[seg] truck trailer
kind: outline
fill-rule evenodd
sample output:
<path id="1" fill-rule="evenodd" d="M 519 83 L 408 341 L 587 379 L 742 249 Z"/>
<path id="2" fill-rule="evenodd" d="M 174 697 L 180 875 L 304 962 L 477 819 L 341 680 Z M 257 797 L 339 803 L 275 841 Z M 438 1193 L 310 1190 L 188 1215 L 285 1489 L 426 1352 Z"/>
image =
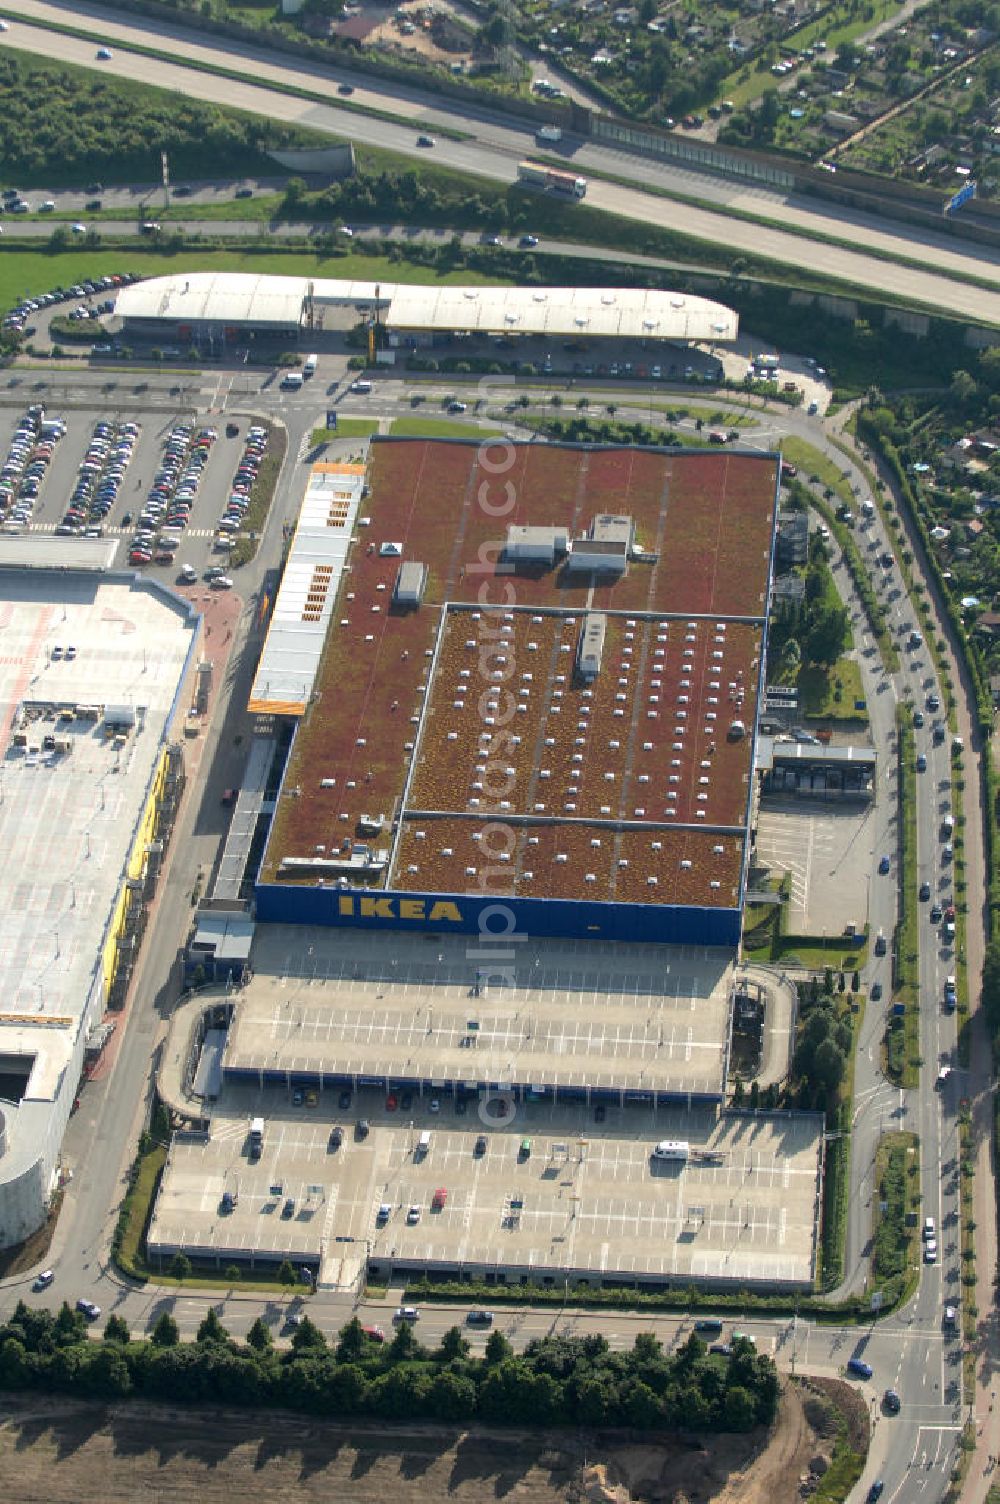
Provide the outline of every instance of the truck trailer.
<path id="1" fill-rule="evenodd" d="M 570 198 L 581 199 L 586 195 L 587 183 L 585 178 L 540 164 L 524 161 L 518 165 L 518 181 L 523 185 L 536 188 L 542 191 L 550 191 Z"/>

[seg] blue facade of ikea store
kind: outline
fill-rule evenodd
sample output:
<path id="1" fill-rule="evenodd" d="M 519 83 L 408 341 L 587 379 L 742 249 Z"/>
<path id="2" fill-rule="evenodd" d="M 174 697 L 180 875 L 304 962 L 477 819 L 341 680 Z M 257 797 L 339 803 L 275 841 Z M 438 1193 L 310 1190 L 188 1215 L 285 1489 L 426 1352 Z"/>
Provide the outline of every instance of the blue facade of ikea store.
<path id="1" fill-rule="evenodd" d="M 256 917 L 259 922 L 288 924 L 343 925 L 383 930 L 404 929 L 505 936 L 509 934 L 647 943 L 737 947 L 740 935 L 741 913 L 739 908 L 642 904 L 432 893 L 345 890 L 334 886 L 258 883 L 255 890 Z"/>

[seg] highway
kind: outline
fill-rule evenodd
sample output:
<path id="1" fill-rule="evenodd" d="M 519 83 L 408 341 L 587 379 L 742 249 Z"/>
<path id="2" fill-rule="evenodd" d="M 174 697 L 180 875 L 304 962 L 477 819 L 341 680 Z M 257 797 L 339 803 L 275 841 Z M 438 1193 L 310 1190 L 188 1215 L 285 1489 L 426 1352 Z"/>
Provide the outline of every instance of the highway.
<path id="1" fill-rule="evenodd" d="M 39 53 L 174 90 L 214 104 L 222 94 L 227 104 L 427 161 L 429 153 L 416 146 L 416 132 L 444 128 L 464 132 L 466 139 L 437 138 L 434 161 L 505 184 L 515 180 L 517 162 L 534 148 L 531 128 L 501 116 L 446 103 L 418 90 L 402 88 L 299 60 L 275 62 L 274 54 L 225 39 L 200 40 L 185 30 L 90 8 L 61 7 L 46 0 L 15 0 L 9 12 L 22 16 L 0 40 L 5 47 Z M 1000 324 L 1000 250 L 962 245 L 944 236 L 815 202 L 713 178 L 583 141 L 572 143 L 566 160 L 580 173 L 603 171 L 631 181 L 619 183 L 591 179 L 587 202 L 592 206 L 791 266 L 809 263 L 810 269 L 880 294 L 888 293 L 981 323 Z M 398 122 L 281 93 L 281 88 L 331 90 L 348 79 L 355 91 L 351 102 L 399 115 Z M 105 62 L 96 62 L 97 42 L 165 47 L 178 61 L 168 62 L 131 52 L 116 53 Z M 221 81 L 202 69 L 214 64 L 247 69 L 256 82 Z M 90 41 L 44 30 L 46 23 L 69 23 L 88 32 Z M 697 205 L 661 198 L 633 184 L 699 199 Z M 956 277 L 985 278 L 995 291 L 956 281 Z M 767 217 L 765 225 L 733 217 L 737 211 Z M 918 264 L 905 266 L 880 257 L 904 257 Z M 836 237 L 842 245 L 802 237 Z"/>
<path id="2" fill-rule="evenodd" d="M 199 873 L 212 868 L 219 844 L 219 790 L 238 781 L 241 757 L 235 738 L 247 733 L 246 694 L 259 646 L 253 611 L 265 570 L 278 558 L 282 524 L 294 514 L 300 498 L 308 433 L 316 417 L 316 398 L 280 392 L 248 370 L 226 384 L 217 373 L 185 377 L 183 403 L 233 414 L 269 411 L 289 429 L 288 455 L 258 560 L 239 575 L 243 612 L 227 683 L 173 838 L 166 873 L 147 934 L 120 1055 L 108 1078 L 87 1086 L 65 1142 L 64 1157 L 75 1169 L 48 1260 L 57 1272 L 52 1290 L 35 1296 L 23 1276 L 0 1285 L 0 1310 L 8 1312 L 18 1298 L 45 1305 L 86 1296 L 139 1332 L 169 1309 L 190 1337 L 211 1303 L 234 1335 L 244 1334 L 258 1314 L 287 1337 L 285 1318 L 298 1298 L 237 1289 L 213 1292 L 133 1285 L 111 1267 L 109 1245 L 137 1135 L 145 1114 L 159 1043 L 180 988 L 176 956 L 190 920 L 190 894 Z M 842 1375 L 848 1357 L 863 1357 L 875 1371 L 866 1390 L 875 1429 L 861 1493 L 880 1476 L 891 1504 L 922 1504 L 940 1498 L 952 1467 L 964 1410 L 961 1400 L 961 1341 L 943 1325 L 944 1305 L 960 1292 L 957 1208 L 957 1105 L 963 1086 L 957 1072 L 940 1092 L 933 1090 L 938 1059 L 955 1056 L 955 1020 L 941 1011 L 943 979 L 955 961 L 940 949 L 921 903 L 921 1089 L 904 1095 L 890 1086 L 880 1071 L 880 1046 L 890 992 L 888 960 L 872 961 L 867 980 L 883 980 L 883 1002 L 869 1003 L 857 1063 L 845 1291 L 863 1287 L 874 1197 L 872 1170 L 876 1141 L 888 1128 L 910 1128 L 920 1136 L 923 1214 L 936 1217 L 940 1260 L 922 1268 L 918 1293 L 904 1309 L 869 1324 L 845 1327 L 794 1317 L 759 1320 L 749 1310 L 735 1320 L 784 1371 Z M 834 557 L 835 575 L 850 607 L 879 764 L 870 891 L 870 925 L 890 935 L 897 915 L 897 861 L 894 712 L 899 700 L 921 705 L 933 681 L 927 650 L 905 651 L 914 613 L 900 593 L 898 566 L 887 572 L 877 560 L 889 544 L 875 521 L 856 533 L 888 608 L 903 658 L 898 675 L 885 675 L 841 562 Z M 549 1331 L 602 1332 L 613 1345 L 630 1344 L 638 1331 L 652 1330 L 672 1347 L 691 1331 L 691 1317 L 567 1308 L 497 1310 L 496 1324 L 518 1346 Z M 920 880 L 947 897 L 949 869 L 941 863 L 938 829 L 949 782 L 950 748 L 931 743 L 930 717 L 917 742 L 929 765 L 917 778 Z M 864 474 L 830 443 L 821 422 L 797 411 L 759 411 L 757 423 L 741 430 L 741 442 L 770 449 L 781 430 L 806 438 L 848 472 L 859 500 L 867 496 Z M 367 1323 L 388 1326 L 400 1292 L 390 1291 L 385 1299 L 357 1301 L 350 1293 L 308 1295 L 308 1313 L 326 1333 L 333 1333 L 355 1312 Z M 334 369 L 338 410 L 385 421 L 411 410 L 408 396 L 395 377 L 382 377 L 372 395 L 354 396 L 343 390 L 345 370 Z M 428 1342 L 464 1315 L 465 1308 L 424 1308 L 418 1334 Z M 616 388 L 618 414 L 625 421 L 647 417 L 648 387 Z M 141 402 L 178 401 L 175 375 L 151 374 Z M 34 400 L 63 399 L 66 377 L 29 372 Z M 72 391 L 105 391 L 103 372 L 72 375 Z M 490 405 L 499 408 L 520 389 L 499 379 L 491 385 Z M 883 1414 L 880 1396 L 891 1386 L 903 1397 L 900 1416 Z M 455 382 L 422 384 L 429 412 Z M 881 852 L 892 855 L 891 875 L 877 874 Z M 608 400 L 609 393 L 587 388 L 592 404 Z"/>

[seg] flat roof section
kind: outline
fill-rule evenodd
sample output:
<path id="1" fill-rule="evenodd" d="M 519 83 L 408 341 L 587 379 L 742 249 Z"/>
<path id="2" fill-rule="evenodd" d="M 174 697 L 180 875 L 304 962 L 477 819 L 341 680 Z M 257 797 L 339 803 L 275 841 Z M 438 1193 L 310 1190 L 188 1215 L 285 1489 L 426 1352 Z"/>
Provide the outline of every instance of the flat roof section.
<path id="1" fill-rule="evenodd" d="M 335 1092 L 320 1093 L 314 1106 L 292 1107 L 287 1093 L 227 1086 L 215 1109 L 209 1141 L 174 1140 L 149 1234 L 149 1249 L 168 1257 L 179 1247 L 220 1259 L 235 1256 L 296 1257 L 318 1263 L 320 1285 L 347 1288 L 356 1282 L 366 1262 L 382 1278 L 431 1267 L 500 1279 L 531 1275 L 661 1283 L 666 1280 L 761 1287 L 808 1288 L 814 1275 L 823 1121 L 817 1114 L 717 1115 L 711 1111 L 608 1106 L 601 1124 L 583 1104 L 516 1103 L 503 1120 L 491 1115 L 486 1099 L 468 1098 L 462 1118 L 446 1098 L 435 1115 L 426 1099 L 390 1113 L 380 1092 L 362 1089 L 346 1112 L 338 1112 Z M 651 1158 L 652 1145 L 664 1138 L 688 1142 L 688 1163 L 660 1163 Z M 246 1152 L 248 1125 L 255 1114 L 266 1119 L 261 1160 L 251 1163 Z M 345 1130 L 341 1147 L 331 1152 L 328 1133 L 335 1122 Z M 362 1115 L 372 1122 L 369 1137 L 357 1140 L 353 1122 Z M 225 1191 L 236 1197 L 232 1212 L 221 1211 Z M 419 1135 L 431 1135 L 427 1153 L 417 1152 Z M 485 1152 L 474 1152 L 478 1134 L 485 1134 Z"/>
<path id="2" fill-rule="evenodd" d="M 147 584 L 72 573 L 0 572 L 0 625 L 4 646 L 0 662 L 0 850 L 18 857 L 0 864 L 0 1052 L 37 1056 L 26 1097 L 53 1098 L 78 1028 L 100 987 L 103 944 L 180 683 L 196 637 L 198 620 L 183 601 Z M 127 703 L 136 720 L 119 745 L 107 734 L 103 706 Z M 87 715 L 60 720 L 60 712 L 88 706 Z"/>
<path id="3" fill-rule="evenodd" d="M 489 811 L 545 821 L 611 821 L 625 846 L 634 845 L 630 825 L 704 827 L 682 854 L 671 835 L 671 858 L 643 873 L 643 894 L 636 897 L 629 851 L 607 846 L 599 829 L 586 836 L 619 863 L 580 891 L 567 889 L 568 874 L 555 874 L 552 893 L 601 901 L 629 888 L 632 903 L 696 902 L 719 910 L 737 906 L 759 685 L 759 662 L 777 482 L 775 456 L 488 443 L 375 440 L 371 449 L 370 484 L 309 707 L 293 745 L 260 876 L 261 883 L 343 878 L 367 888 L 424 889 L 409 829 L 419 815 L 490 819 Z M 549 528 L 583 539 L 606 514 L 631 520 L 634 543 L 625 574 L 615 582 L 567 571 L 560 561 L 504 560 L 508 527 Z M 575 669 L 582 622 L 589 611 L 607 618 L 600 671 L 578 684 Z M 408 561 L 427 566 L 422 604 L 403 608 L 392 601 L 399 568 Z M 436 871 L 434 892 L 469 889 L 467 868 L 481 865 L 464 853 L 451 870 Z M 456 842 L 431 838 L 439 854 Z M 489 512 L 502 499 L 503 525 Z M 502 878 L 486 891 L 509 891 Z"/>
<path id="4" fill-rule="evenodd" d="M 227 1079 L 245 1075 L 300 1081 L 373 1078 L 385 1081 L 491 1083 L 534 1091 L 564 1089 L 721 1098 L 724 1084 L 734 954 L 721 949 L 527 940 L 519 946 L 498 941 L 478 948 L 459 938 L 393 933 L 392 947 L 377 953 L 362 933 L 291 925 L 260 925 L 255 937 L 252 978 L 241 993 L 223 1061 Z"/>
<path id="5" fill-rule="evenodd" d="M 489 334 L 534 334 L 581 339 L 595 337 L 721 342 L 736 341 L 739 330 L 739 314 L 716 302 L 687 294 L 659 290 L 580 287 L 483 287 L 400 285 L 392 290 L 385 321 L 390 328 L 400 330 L 453 330 Z"/>
<path id="6" fill-rule="evenodd" d="M 247 707 L 254 713 L 302 716 L 309 702 L 351 541 L 364 482 L 364 466 L 345 464 L 317 464 L 312 468 Z"/>
<path id="7" fill-rule="evenodd" d="M 414 773 L 407 794 L 406 811 L 465 811 L 498 807 L 501 814 L 743 828 L 747 803 L 748 726 L 755 717 L 761 634 L 756 623 L 607 615 L 601 670 L 583 681 L 575 670 L 579 642 L 588 613 L 448 610 L 438 642 Z M 738 739 L 729 733 L 739 721 Z"/>
<path id="8" fill-rule="evenodd" d="M 294 327 L 300 323 L 309 298 L 319 307 L 358 304 L 379 309 L 388 328 L 490 333 L 544 334 L 549 336 L 651 338 L 719 343 L 737 340 L 739 314 L 721 304 L 685 293 L 639 289 L 568 287 L 444 287 L 226 272 L 191 272 L 151 278 L 119 290 L 115 310 L 124 319 Z"/>
<path id="9" fill-rule="evenodd" d="M 8 533 L 0 526 L 0 570 L 17 569 L 106 572 L 112 568 L 119 541 L 118 537 L 88 538 L 82 536 L 58 537 L 51 533 L 32 533 L 13 530 Z"/>
<path id="10" fill-rule="evenodd" d="M 120 289 L 116 297 L 116 314 L 125 319 L 199 323 L 214 322 L 295 328 L 301 323 L 309 285 L 308 278 L 231 272 L 191 272 L 147 279 Z"/>

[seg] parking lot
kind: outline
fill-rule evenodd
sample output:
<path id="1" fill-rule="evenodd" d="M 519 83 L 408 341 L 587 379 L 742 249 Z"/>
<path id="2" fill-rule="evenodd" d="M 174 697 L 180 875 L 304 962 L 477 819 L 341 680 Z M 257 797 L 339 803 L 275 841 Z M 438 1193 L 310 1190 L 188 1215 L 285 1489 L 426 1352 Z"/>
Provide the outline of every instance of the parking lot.
<path id="1" fill-rule="evenodd" d="M 162 471 L 172 432 L 182 426 L 191 429 L 192 441 L 206 428 L 218 434 L 208 450 L 172 562 L 151 558 L 138 564 L 144 571 L 172 584 L 179 582 L 181 566 L 187 563 L 200 577 L 208 567 L 225 565 L 226 555 L 214 545 L 216 529 L 232 494 L 232 480 L 244 454 L 249 424 L 245 418 L 234 421 L 238 433 L 230 435 L 224 422 L 189 409 L 172 413 L 144 411 L 140 406 L 123 405 L 100 410 L 60 408 L 58 402 L 49 402 L 44 409 L 44 424 L 60 420 L 66 431 L 54 441 L 36 495 L 16 519 L 10 509 L 2 524 L 4 533 L 49 532 L 66 526 L 67 512 L 86 464 L 103 466 L 94 475 L 93 500 L 103 495 L 109 506 L 104 516 L 90 511 L 90 497 L 80 499 L 81 516 L 72 519 L 79 528 L 99 526 L 104 536 L 119 540 L 115 563 L 120 568 L 129 566 L 129 545 L 158 473 Z M 0 460 L 9 453 L 30 404 L 27 398 L 15 403 L 13 392 L 0 410 Z M 122 473 L 113 489 L 108 480 L 108 467 L 116 461 L 116 445 L 127 428 L 131 452 L 118 458 Z M 111 446 L 103 460 L 94 444 Z"/>
<path id="2" fill-rule="evenodd" d="M 529 940 L 500 968 L 495 945 L 478 949 L 465 938 L 392 932 L 391 943 L 380 948 L 362 931 L 275 925 L 257 927 L 253 978 L 243 992 L 229 1035 L 224 1066 L 229 1073 L 276 1073 L 299 1085 L 374 1077 L 405 1083 L 497 1082 L 518 1090 L 624 1093 L 718 1100 L 723 1093 L 733 953 L 721 949 Z"/>
<path id="3" fill-rule="evenodd" d="M 169 1258 L 177 1248 L 219 1260 L 286 1257 L 318 1267 L 321 1285 L 348 1288 L 360 1282 L 367 1262 L 375 1279 L 433 1266 L 516 1283 L 526 1272 L 552 1283 L 565 1277 L 716 1280 L 725 1282 L 806 1285 L 813 1275 L 823 1124 L 817 1115 L 717 1115 L 712 1111 L 506 1101 L 506 1116 L 495 1115 L 503 1097 L 482 1093 L 459 1118 L 453 1102 L 414 1099 L 406 1110 L 387 1111 L 381 1090 L 305 1092 L 297 1108 L 289 1092 L 226 1086 L 207 1139 L 174 1139 L 149 1235 L 150 1252 Z M 687 1162 L 658 1161 L 651 1152 L 662 1138 L 689 1144 Z M 263 1152 L 254 1160 L 249 1145 L 249 1125 L 256 1114 L 264 1117 Z M 362 1117 L 372 1125 L 363 1137 L 357 1125 Z"/>
<path id="4" fill-rule="evenodd" d="M 771 800 L 760 811 L 757 833 L 757 851 L 760 861 L 775 872 L 788 872 L 792 878 L 786 929 L 792 934 L 840 936 L 851 922 L 861 930 L 868 919 L 869 884 L 874 848 L 874 807 L 824 807 L 822 812 L 807 812 L 795 800 Z"/>

